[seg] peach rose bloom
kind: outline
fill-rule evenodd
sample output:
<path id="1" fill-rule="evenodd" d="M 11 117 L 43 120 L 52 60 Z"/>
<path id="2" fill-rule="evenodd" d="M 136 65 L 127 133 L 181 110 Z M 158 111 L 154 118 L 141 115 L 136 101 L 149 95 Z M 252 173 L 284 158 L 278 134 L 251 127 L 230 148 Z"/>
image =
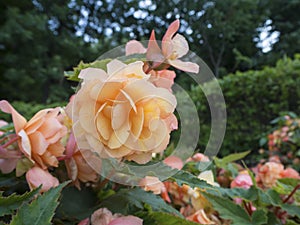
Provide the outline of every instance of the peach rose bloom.
<path id="1" fill-rule="evenodd" d="M 58 160 L 57 158 L 62 156 L 65 149 L 61 143 L 61 139 L 65 136 L 67 132 L 67 128 L 62 124 L 62 120 L 59 115 L 61 109 L 58 107 L 54 109 L 46 109 L 42 110 L 37 113 L 28 121 L 22 116 L 6 101 L 2 100 L 0 103 L 0 108 L 3 112 L 12 114 L 12 117 L 16 134 L 21 138 L 18 141 L 19 147 L 23 154 L 33 162 L 37 163 L 43 170 L 50 166 L 57 167 L 58 165 Z"/>
<path id="2" fill-rule="evenodd" d="M 46 170 L 44 170 L 39 167 L 35 166 L 28 170 L 26 174 L 26 179 L 29 186 L 31 190 L 36 188 L 42 185 L 40 192 L 45 192 L 49 190 L 50 188 L 55 187 L 59 185 L 59 183 L 58 179 L 54 177 Z"/>
<path id="3" fill-rule="evenodd" d="M 166 89 L 156 87 L 148 81 L 150 75 L 145 74 L 143 70 L 143 62 L 139 61 L 127 65 L 117 60 L 114 60 L 107 64 L 107 72 L 101 69 L 93 68 L 89 68 L 82 70 L 79 76 L 83 81 L 81 88 L 76 95 L 74 101 L 67 106 L 72 113 L 73 129 L 79 149 L 89 149 L 96 153 L 102 158 L 111 158 L 132 160 L 143 165 L 152 159 L 152 153 L 158 153 L 163 152 L 169 143 L 170 133 L 177 126 L 177 120 L 173 113 L 176 106 L 176 98 Z"/>
<path id="4" fill-rule="evenodd" d="M 268 162 L 259 168 L 258 175 L 259 178 L 262 182 L 265 187 L 269 188 L 275 185 L 277 179 L 282 178 L 281 174 L 284 170 L 284 166 L 282 164 L 274 162 Z"/>
<path id="5" fill-rule="evenodd" d="M 151 191 L 155 194 L 160 194 L 166 189 L 164 185 L 157 177 L 151 176 L 147 176 L 141 180 L 139 184 L 145 191 Z"/>

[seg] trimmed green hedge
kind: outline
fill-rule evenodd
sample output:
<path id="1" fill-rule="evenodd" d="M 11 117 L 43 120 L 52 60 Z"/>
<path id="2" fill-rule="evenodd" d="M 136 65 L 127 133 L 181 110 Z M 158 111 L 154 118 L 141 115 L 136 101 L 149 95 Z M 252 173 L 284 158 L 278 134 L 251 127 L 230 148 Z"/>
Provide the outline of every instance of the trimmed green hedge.
<path id="1" fill-rule="evenodd" d="M 279 112 L 292 111 L 298 114 L 300 113 L 300 55 L 296 55 L 294 59 L 286 58 L 279 60 L 275 67 L 267 67 L 259 71 L 238 72 L 224 77 L 219 82 L 223 92 L 226 103 L 227 111 L 227 126 L 225 138 L 220 153 L 221 155 L 225 155 L 231 152 L 237 152 L 252 149 L 258 149 L 258 141 L 262 134 L 266 132 L 270 129 L 270 121 L 279 116 Z M 210 131 L 210 113 L 203 93 L 200 87 L 194 87 L 190 94 L 193 99 L 197 104 L 199 115 L 201 122 L 201 132 L 199 144 L 201 150 L 206 144 Z"/>

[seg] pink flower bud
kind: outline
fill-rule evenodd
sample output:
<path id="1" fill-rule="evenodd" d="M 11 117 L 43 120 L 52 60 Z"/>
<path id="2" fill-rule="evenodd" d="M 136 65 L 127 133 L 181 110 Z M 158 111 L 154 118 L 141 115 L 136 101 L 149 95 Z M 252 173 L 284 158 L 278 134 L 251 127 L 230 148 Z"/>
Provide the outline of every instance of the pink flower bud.
<path id="1" fill-rule="evenodd" d="M 45 192 L 49 190 L 50 188 L 55 187 L 59 185 L 59 183 L 58 179 L 54 177 L 46 170 L 44 170 L 39 167 L 35 166 L 28 170 L 26 174 L 26 179 L 31 190 L 36 188 L 42 185 L 41 192 Z"/>
<path id="2" fill-rule="evenodd" d="M 239 174 L 231 183 L 231 188 L 239 187 L 240 188 L 249 189 L 253 184 L 252 180 L 250 176 L 251 175 L 245 174 Z"/>

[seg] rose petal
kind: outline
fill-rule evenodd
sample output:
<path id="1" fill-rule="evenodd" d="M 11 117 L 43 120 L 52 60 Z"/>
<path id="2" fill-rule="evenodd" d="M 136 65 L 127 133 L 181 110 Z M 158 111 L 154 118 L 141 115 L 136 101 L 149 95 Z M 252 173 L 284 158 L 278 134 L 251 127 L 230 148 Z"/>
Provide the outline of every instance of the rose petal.
<path id="1" fill-rule="evenodd" d="M 138 154 L 134 154 L 127 156 L 126 157 L 127 160 L 131 161 L 131 160 L 136 162 L 140 164 L 144 164 L 148 162 L 152 159 L 152 153 L 140 153 Z"/>
<path id="2" fill-rule="evenodd" d="M 197 64 L 189 62 L 184 62 L 180 60 L 176 59 L 177 60 L 168 60 L 169 64 L 178 69 L 184 71 L 194 73 L 198 73 L 199 71 L 199 66 Z"/>
<path id="3" fill-rule="evenodd" d="M 133 216 L 122 216 L 124 217 L 120 217 L 112 220 L 108 225 L 141 225 L 143 224 L 143 220 L 137 217 Z"/>
<path id="4" fill-rule="evenodd" d="M 131 129 L 131 134 L 134 136 L 135 140 L 138 139 L 141 134 L 143 128 L 144 118 L 144 112 L 142 107 L 138 107 L 140 108 L 137 108 L 137 112 L 132 111 L 131 114 L 132 116 L 129 117 L 131 118 L 130 120 L 132 124 Z"/>
<path id="5" fill-rule="evenodd" d="M 19 145 L 20 149 L 25 155 L 27 157 L 30 159 L 31 157 L 31 150 L 32 152 L 31 144 L 29 138 L 24 130 L 22 130 L 18 132 L 18 136 L 22 137 L 21 138 L 21 141 L 19 141 Z"/>
<path id="6" fill-rule="evenodd" d="M 32 134 L 29 137 L 31 144 L 31 148 L 32 152 L 40 155 L 44 154 L 49 144 L 48 143 L 44 137 L 40 132 L 36 132 Z"/>
<path id="7" fill-rule="evenodd" d="M 103 80 L 103 81 L 107 79 L 107 75 L 105 71 L 101 69 L 97 68 L 93 68 L 89 67 L 90 68 L 83 69 L 80 71 L 79 78 L 84 80 L 85 81 L 97 79 L 98 80 Z"/>
<path id="8" fill-rule="evenodd" d="M 36 167 L 34 167 L 27 171 L 26 175 L 26 179 L 31 189 L 33 189 L 38 187 L 41 185 L 42 185 L 41 192 L 43 192 L 48 191 L 51 187 L 55 187 L 59 185 L 59 183 L 58 179 L 54 177 L 47 171 L 35 166 Z"/>
<path id="9" fill-rule="evenodd" d="M 127 43 L 125 47 L 126 56 L 133 54 L 142 54 L 146 53 L 146 49 L 140 42 L 135 40 L 132 40 L 128 42 Z"/>
<path id="10" fill-rule="evenodd" d="M 168 157 L 163 160 L 164 163 L 171 167 L 179 170 L 182 169 L 183 165 L 183 162 L 179 157 L 171 155 L 171 156 Z"/>
<path id="11" fill-rule="evenodd" d="M 146 56 L 147 60 L 153 62 L 152 68 L 153 66 L 154 68 L 158 66 L 163 62 L 164 62 L 165 58 L 161 51 L 160 47 L 159 47 L 155 38 L 155 34 L 154 30 L 153 30 L 150 37 L 148 44 L 148 46 Z"/>
<path id="12" fill-rule="evenodd" d="M 12 114 L 12 117 L 16 133 L 19 133 L 20 130 L 23 129 L 26 124 L 26 119 L 17 112 L 6 100 L 1 100 L 0 103 L 0 110 L 1 110 L 6 113 Z"/>
<path id="13" fill-rule="evenodd" d="M 181 35 L 180 34 L 176 34 L 174 38 L 172 40 L 172 44 L 173 48 L 172 50 L 177 56 L 177 58 L 180 58 L 188 53 L 189 49 L 188 43 L 186 39 Z"/>

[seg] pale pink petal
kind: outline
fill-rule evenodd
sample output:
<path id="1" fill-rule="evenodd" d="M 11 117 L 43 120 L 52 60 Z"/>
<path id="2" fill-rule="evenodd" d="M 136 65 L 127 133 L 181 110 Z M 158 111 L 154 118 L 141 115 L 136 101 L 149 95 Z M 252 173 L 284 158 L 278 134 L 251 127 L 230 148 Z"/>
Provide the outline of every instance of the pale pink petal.
<path id="1" fill-rule="evenodd" d="M 86 162 L 88 162 L 88 163 L 93 170 L 94 171 L 99 174 L 100 174 L 102 167 L 102 163 L 101 159 L 92 152 L 93 151 L 87 150 L 80 150 L 81 153 Z"/>
<path id="2" fill-rule="evenodd" d="M 167 90 L 163 88 L 158 88 L 156 87 L 152 84 L 144 80 L 137 80 L 127 85 L 124 89 L 128 95 L 130 95 L 133 101 L 137 104 L 138 101 L 151 98 L 156 98 L 158 103 L 161 104 L 159 103 L 166 104 L 164 105 L 168 108 L 168 112 L 169 110 L 173 112 L 177 102 L 176 101 L 176 97 L 171 93 Z"/>
<path id="3" fill-rule="evenodd" d="M 46 120 L 45 121 L 40 128 L 39 126 L 39 128 L 38 131 L 41 132 L 46 139 L 51 137 L 57 133 L 63 126 L 57 119 L 58 118 L 50 118 Z"/>
<path id="4" fill-rule="evenodd" d="M 180 24 L 179 20 L 175 20 L 175 21 L 171 23 L 166 32 L 162 40 L 162 51 L 163 55 L 167 58 L 169 58 L 171 54 L 172 54 L 174 50 L 173 51 L 172 39 L 176 32 L 178 31 Z"/>
<path id="5" fill-rule="evenodd" d="M 31 149 L 33 153 L 41 155 L 45 153 L 49 145 L 45 138 L 44 137 L 40 132 L 36 132 L 32 134 L 29 137 L 31 144 Z"/>
<path id="6" fill-rule="evenodd" d="M 59 183 L 58 179 L 54 177 L 46 170 L 44 170 L 39 167 L 36 166 L 27 171 L 26 175 L 26 179 L 31 189 L 33 189 L 38 187 L 41 185 L 42 185 L 41 192 L 43 192 L 48 191 L 51 187 L 55 187 L 59 185 Z"/>
<path id="7" fill-rule="evenodd" d="M 96 120 L 97 132 L 106 140 L 108 140 L 110 137 L 113 131 L 111 127 L 111 120 L 104 116 L 103 113 L 99 113 L 97 116 Z"/>
<path id="8" fill-rule="evenodd" d="M 38 130 L 40 126 L 44 123 L 45 119 L 44 117 L 41 118 L 32 120 L 32 119 L 28 122 L 25 128 L 26 129 L 26 133 L 29 135 L 35 132 L 36 132 L 37 128 Z"/>
<path id="9" fill-rule="evenodd" d="M 170 156 L 163 160 L 164 163 L 171 167 L 179 170 L 182 169 L 183 166 L 183 162 L 179 157 L 175 156 Z"/>
<path id="10" fill-rule="evenodd" d="M 240 174 L 231 182 L 230 187 L 233 188 L 238 187 L 240 188 L 249 189 L 253 184 L 252 180 L 249 174 Z"/>
<path id="11" fill-rule="evenodd" d="M 111 220 L 112 222 L 113 217 L 112 213 L 106 208 L 100 208 L 92 214 L 91 219 L 91 224 L 94 225 L 108 225 Z"/>
<path id="12" fill-rule="evenodd" d="M 172 45 L 173 47 L 172 51 L 175 52 L 177 58 L 180 58 L 188 53 L 189 49 L 188 43 L 186 39 L 181 35 L 180 34 L 176 34 L 174 38 L 172 40 Z"/>
<path id="13" fill-rule="evenodd" d="M 178 121 L 175 115 L 173 114 L 172 114 L 169 116 L 164 120 L 168 127 L 170 131 L 177 130 L 178 128 Z"/>
<path id="14" fill-rule="evenodd" d="M 184 71 L 194 73 L 198 73 L 199 71 L 199 66 L 197 64 L 189 62 L 184 62 L 180 60 L 176 59 L 177 60 L 168 60 L 169 64 L 178 69 Z"/>
<path id="15" fill-rule="evenodd" d="M 137 217 L 133 216 L 123 216 L 112 220 L 108 225 L 143 225 L 143 220 Z"/>
<path id="16" fill-rule="evenodd" d="M 180 22 L 178 18 L 177 20 L 173 21 L 168 28 L 162 40 L 164 41 L 168 41 L 172 39 L 172 38 L 178 30 L 180 25 Z"/>
<path id="17" fill-rule="evenodd" d="M 68 132 L 66 127 L 64 126 L 62 126 L 60 130 L 53 135 L 52 137 L 48 138 L 47 137 L 47 141 L 49 144 L 53 144 L 57 142 L 62 138 L 65 136 L 66 136 L 67 132 Z"/>
<path id="18" fill-rule="evenodd" d="M 148 79 L 149 77 L 143 70 L 144 63 L 142 61 L 138 61 L 131 63 L 127 65 L 117 60 L 113 60 L 113 65 L 108 64 L 114 69 L 110 69 L 113 70 L 109 73 L 110 75 L 110 81 L 112 81 L 116 80 L 119 82 L 123 80 L 128 80 L 128 78 L 144 79 Z M 123 65 L 123 67 L 120 66 Z"/>
<path id="19" fill-rule="evenodd" d="M 39 127 L 45 120 L 45 116 L 46 116 L 49 110 L 53 110 L 51 109 L 45 109 L 43 110 L 42 110 L 38 112 L 30 119 L 26 125 L 25 129 L 32 133 L 36 131 Z"/>
<path id="20" fill-rule="evenodd" d="M 20 159 L 16 158 L 12 158 L 4 159 L 0 158 L 0 169 L 1 173 L 6 174 L 10 173 L 11 172 L 16 168 L 17 162 Z"/>
<path id="21" fill-rule="evenodd" d="M 26 124 L 26 119 L 17 112 L 6 100 L 1 100 L 0 103 L 0 110 L 6 113 L 11 114 L 12 114 L 12 117 L 16 133 L 17 133 L 22 129 L 23 129 Z"/>
<path id="22" fill-rule="evenodd" d="M 103 81 L 107 79 L 107 75 L 105 71 L 101 69 L 97 68 L 86 68 L 81 70 L 79 76 L 77 76 L 81 79 L 84 79 L 84 81 L 91 80 L 95 80 L 93 79 L 99 80 L 103 80 Z"/>
<path id="23" fill-rule="evenodd" d="M 168 89 L 171 91 L 171 88 L 174 83 L 174 80 L 176 76 L 176 73 L 173 71 L 167 70 L 157 71 L 158 79 L 159 80 L 155 83 L 157 87 L 160 87 Z"/>
<path id="24" fill-rule="evenodd" d="M 112 129 L 115 130 L 120 129 L 125 122 L 128 121 L 129 113 L 130 108 L 128 104 L 114 104 L 112 110 L 112 116 L 111 120 Z"/>
<path id="25" fill-rule="evenodd" d="M 0 127 L 6 126 L 8 123 L 6 121 L 2 120 L 0 120 Z"/>
<path id="26" fill-rule="evenodd" d="M 77 225 L 90 225 L 90 220 L 91 219 L 87 218 L 83 220 L 78 223 Z"/>
<path id="27" fill-rule="evenodd" d="M 32 150 L 30 141 L 28 136 L 24 130 L 20 130 L 22 131 L 19 131 L 18 136 L 19 136 L 21 137 L 21 141 L 19 141 L 19 145 L 20 149 L 25 155 L 27 157 L 30 159 L 31 159 Z"/>
<path id="28" fill-rule="evenodd" d="M 93 104 L 89 104 L 84 107 L 81 107 L 79 113 L 79 120 L 82 127 L 85 131 L 93 133 L 97 133 L 95 131 L 93 114 L 95 107 Z"/>
<path id="29" fill-rule="evenodd" d="M 300 179 L 300 175 L 299 174 L 295 169 L 291 168 L 288 168 L 286 169 L 280 173 L 281 177 L 285 178 L 289 178 Z"/>
<path id="30" fill-rule="evenodd" d="M 162 53 L 160 48 L 159 47 L 155 38 L 155 34 L 154 30 L 153 30 L 150 37 L 148 44 L 147 52 L 146 56 L 147 60 L 153 62 L 152 68 L 153 66 L 154 68 L 158 66 L 163 62 L 164 62 L 165 58 Z"/>
<path id="31" fill-rule="evenodd" d="M 126 67 L 126 66 L 127 65 L 122 62 L 116 59 L 113 60 L 107 64 L 107 74 L 109 74 L 109 78 L 112 78 L 113 77 L 121 71 Z"/>
<path id="32" fill-rule="evenodd" d="M 133 115 L 131 117 L 132 126 L 131 127 L 131 134 L 135 137 L 133 138 L 138 139 L 141 134 L 143 128 L 144 120 L 144 112 L 142 108 L 141 107 L 137 108 L 137 113 L 132 112 Z"/>
<path id="33" fill-rule="evenodd" d="M 130 128 L 128 123 L 126 123 L 119 129 L 114 131 L 111 136 L 108 142 L 108 147 L 112 149 L 118 148 L 122 146 L 126 141 L 128 138 L 130 134 Z"/>
<path id="34" fill-rule="evenodd" d="M 148 162 L 152 159 L 152 153 L 141 153 L 139 154 L 134 154 L 127 156 L 126 157 L 127 160 L 132 161 L 130 160 L 137 162 L 139 164 L 144 164 Z"/>
<path id="35" fill-rule="evenodd" d="M 125 47 L 126 56 L 133 54 L 142 54 L 146 53 L 146 49 L 140 42 L 135 40 L 132 40 L 128 42 L 127 43 Z"/>
<path id="36" fill-rule="evenodd" d="M 70 158 L 65 160 L 66 170 L 67 168 L 68 177 L 73 181 L 75 181 L 77 179 L 78 173 L 78 168 L 75 160 L 73 159 L 75 158 Z"/>
<path id="37" fill-rule="evenodd" d="M 66 147 L 66 158 L 67 158 L 71 157 L 74 153 L 76 149 L 76 142 L 75 137 L 73 133 L 74 132 L 72 132 L 69 137 Z"/>

